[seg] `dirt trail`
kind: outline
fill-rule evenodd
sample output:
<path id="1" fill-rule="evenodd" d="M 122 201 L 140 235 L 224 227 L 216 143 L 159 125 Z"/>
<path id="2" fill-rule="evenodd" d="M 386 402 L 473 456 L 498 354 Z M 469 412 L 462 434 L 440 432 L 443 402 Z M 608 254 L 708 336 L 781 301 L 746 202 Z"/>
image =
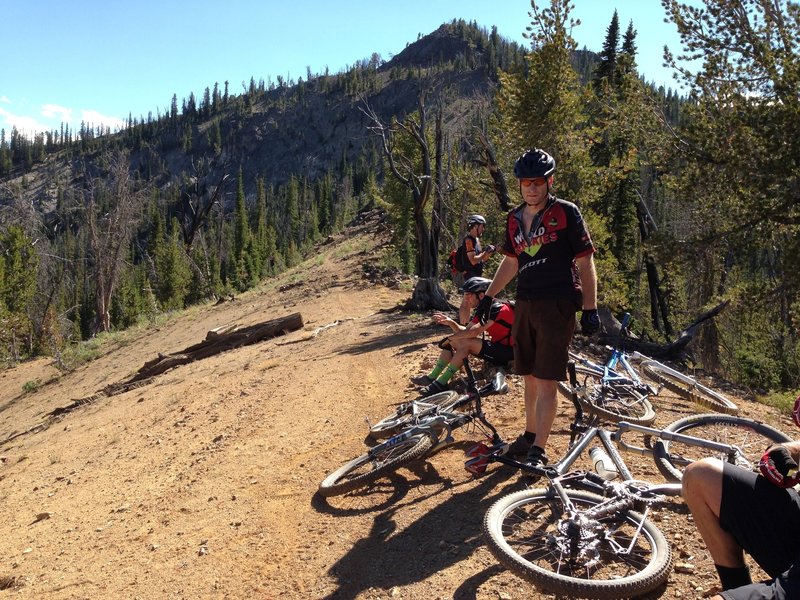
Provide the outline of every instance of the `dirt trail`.
<path id="1" fill-rule="evenodd" d="M 320 255 L 260 289 L 223 304 L 193 309 L 177 319 L 127 339 L 93 362 L 63 377 L 45 360 L 32 361 L 0 375 L 0 441 L 42 422 L 48 412 L 129 377 L 159 353 L 174 353 L 205 338 L 207 331 L 232 322 L 244 326 L 300 311 L 306 327 L 288 335 L 173 369 L 145 387 L 94 401 L 41 431 L 21 436 L 0 447 L 0 583 L 0 598 L 404 598 L 525 599 L 549 597 L 501 569 L 480 540 L 480 523 L 488 506 L 500 495 L 523 486 L 515 473 L 499 467 L 474 480 L 463 469 L 463 450 L 480 437 L 477 432 L 458 432 L 456 444 L 360 495 L 324 501 L 314 494 L 326 473 L 364 450 L 365 419 L 386 415 L 392 404 L 412 397 L 407 379 L 433 358 L 441 330 L 428 324 L 427 316 L 392 311 L 409 296 L 408 285 L 368 280 L 364 272 L 374 273 L 385 236 L 370 222 L 320 246 Z M 666 587 L 650 597 L 696 598 L 717 583 L 712 567 L 683 506 L 678 502 L 659 514 L 660 525 L 689 573 L 674 573 Z M 511 393 L 487 401 L 488 416 L 508 438 L 518 433 L 522 425 L 521 381 L 511 376 Z M 570 415 L 563 401 L 554 431 L 552 453 L 563 451 Z M 630 458 L 642 479 L 658 477 L 651 462 Z M 664 425 L 683 413 L 659 408 L 659 423 Z M 744 403 L 744 413 L 764 418 L 765 408 Z M 788 421 L 767 415 L 781 430 L 791 431 Z M 35 392 L 23 393 L 24 384 L 45 381 Z"/>

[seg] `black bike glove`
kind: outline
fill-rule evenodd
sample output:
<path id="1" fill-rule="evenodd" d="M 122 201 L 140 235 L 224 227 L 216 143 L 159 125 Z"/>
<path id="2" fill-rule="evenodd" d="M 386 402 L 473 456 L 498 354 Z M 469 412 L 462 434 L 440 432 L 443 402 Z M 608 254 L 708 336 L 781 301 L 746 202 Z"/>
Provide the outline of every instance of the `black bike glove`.
<path id="1" fill-rule="evenodd" d="M 582 315 L 580 321 L 581 329 L 581 333 L 588 336 L 597 332 L 600 328 L 600 321 L 598 313 L 596 309 L 586 309 L 582 311 Z"/>
<path id="2" fill-rule="evenodd" d="M 493 297 L 488 295 L 484 295 L 480 301 L 476 309 L 475 314 L 478 318 L 481 324 L 485 324 L 489 321 L 491 308 L 493 301 Z"/>
<path id="3" fill-rule="evenodd" d="M 767 451 L 759 462 L 759 469 L 764 477 L 776 486 L 783 488 L 787 488 L 794 487 L 800 480 L 800 475 L 797 462 L 792 458 L 791 454 L 786 447 L 779 445 Z"/>

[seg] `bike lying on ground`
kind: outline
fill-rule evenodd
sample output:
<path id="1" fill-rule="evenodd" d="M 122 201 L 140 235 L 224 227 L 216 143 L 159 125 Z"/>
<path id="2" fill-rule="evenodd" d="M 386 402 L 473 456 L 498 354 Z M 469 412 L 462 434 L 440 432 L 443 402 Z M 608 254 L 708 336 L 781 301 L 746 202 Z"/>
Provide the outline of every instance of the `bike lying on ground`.
<path id="1" fill-rule="evenodd" d="M 629 354 L 623 347 L 631 314 L 625 312 L 621 321 L 621 347 L 609 347 L 610 355 L 605 364 L 599 364 L 570 351 L 570 359 L 576 363 L 576 375 L 583 388 L 579 400 L 585 409 L 611 421 L 624 421 L 648 426 L 655 420 L 656 414 L 650 398 L 658 394 L 662 386 L 683 398 L 721 413 L 738 414 L 738 407 L 722 394 L 701 384 L 694 378 L 636 351 Z M 642 380 L 632 362 L 638 362 L 639 367 L 646 376 L 658 385 L 658 390 Z M 559 387 L 565 395 L 571 394 L 571 386 L 565 382 L 560 382 Z"/>
<path id="2" fill-rule="evenodd" d="M 481 401 L 484 396 L 506 392 L 508 388 L 503 370 L 498 370 L 493 379 L 479 389 L 469 362 L 465 361 L 464 366 L 467 376 L 467 393 L 460 395 L 454 392 L 445 392 L 403 404 L 395 412 L 371 427 L 370 436 L 374 438 L 390 437 L 328 475 L 319 485 L 319 494 L 324 497 L 340 495 L 368 485 L 414 460 L 419 458 L 452 442 L 452 431 L 463 426 L 473 423 L 496 443 L 500 442 L 499 434 L 483 413 Z"/>
<path id="3" fill-rule="evenodd" d="M 482 473 L 490 462 L 501 462 L 546 480 L 546 486 L 516 492 L 501 498 L 492 505 L 483 520 L 483 532 L 489 548 L 498 560 L 515 574 L 549 591 L 569 597 L 606 598 L 627 598 L 651 591 L 666 581 L 671 571 L 672 555 L 667 539 L 648 518 L 651 509 L 666 497 L 680 494 L 681 467 L 696 458 L 715 456 L 732 463 L 752 468 L 768 445 L 790 440 L 783 433 L 757 421 L 726 415 L 697 415 L 680 420 L 661 430 L 622 421 L 611 431 L 598 425 L 596 414 L 585 420 L 578 396 L 579 388 L 571 364 L 572 398 L 576 413 L 567 454 L 554 465 L 542 468 L 525 465 L 505 456 L 500 445 L 488 446 L 480 444 L 468 451 L 467 469 L 474 473 Z M 655 456 L 657 464 L 669 464 L 672 483 L 655 484 L 635 480 L 617 449 L 617 445 L 624 450 Z M 590 452 L 598 471 L 568 471 L 588 447 L 598 439 L 603 452 L 594 449 Z M 656 442 L 654 449 L 634 446 L 621 439 L 626 432 L 639 432 Z M 688 447 L 692 449 L 691 459 L 686 456 Z"/>
<path id="4" fill-rule="evenodd" d="M 580 402 L 586 410 L 613 422 L 624 420 L 631 423 L 649 425 L 656 419 L 656 413 L 648 397 L 658 392 L 643 381 L 628 360 L 627 356 L 622 350 L 614 348 L 607 362 L 601 365 L 569 351 L 570 360 L 576 363 L 575 369 L 578 380 L 581 384 Z M 559 387 L 565 395 L 571 394 L 571 388 L 567 382 L 559 382 Z M 625 370 L 622 374 L 616 369 Z"/>

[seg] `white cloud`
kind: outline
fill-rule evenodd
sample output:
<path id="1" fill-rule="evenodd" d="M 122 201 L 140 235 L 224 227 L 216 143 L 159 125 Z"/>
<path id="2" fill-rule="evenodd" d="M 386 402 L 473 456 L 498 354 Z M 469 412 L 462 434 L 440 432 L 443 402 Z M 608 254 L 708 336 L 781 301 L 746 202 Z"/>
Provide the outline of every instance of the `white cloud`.
<path id="1" fill-rule="evenodd" d="M 68 108 L 55 104 L 46 104 L 42 106 L 41 115 L 49 119 L 56 118 L 61 122 L 71 122 L 72 118 L 72 110 Z"/>
<path id="2" fill-rule="evenodd" d="M 7 136 L 10 135 L 11 129 L 15 127 L 21 133 L 27 136 L 31 136 L 37 133 L 45 132 L 53 129 L 31 117 L 17 115 L 0 108 L 0 128 L 6 129 Z"/>
<path id="3" fill-rule="evenodd" d="M 11 104 L 12 103 L 10 99 L 6 96 L 0 96 L 0 102 L 7 104 Z"/>
<path id="4" fill-rule="evenodd" d="M 109 127 L 113 131 L 124 128 L 125 123 L 123 120 L 116 117 L 107 116 L 93 110 L 81 110 L 81 118 L 84 123 L 95 128 L 101 125 Z"/>

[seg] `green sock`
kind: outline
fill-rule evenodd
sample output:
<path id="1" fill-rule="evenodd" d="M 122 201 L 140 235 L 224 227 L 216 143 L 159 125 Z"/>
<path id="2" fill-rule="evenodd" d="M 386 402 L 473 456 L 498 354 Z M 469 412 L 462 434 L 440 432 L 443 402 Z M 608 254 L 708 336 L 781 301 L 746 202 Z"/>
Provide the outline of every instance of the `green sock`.
<path id="1" fill-rule="evenodd" d="M 447 384 L 452 377 L 460 368 L 449 363 L 447 366 L 436 379 L 439 383 L 443 384 Z"/>
<path id="2" fill-rule="evenodd" d="M 431 380 L 436 380 L 437 378 L 448 364 L 449 363 L 440 358 L 437 361 L 433 369 L 428 376 Z"/>

